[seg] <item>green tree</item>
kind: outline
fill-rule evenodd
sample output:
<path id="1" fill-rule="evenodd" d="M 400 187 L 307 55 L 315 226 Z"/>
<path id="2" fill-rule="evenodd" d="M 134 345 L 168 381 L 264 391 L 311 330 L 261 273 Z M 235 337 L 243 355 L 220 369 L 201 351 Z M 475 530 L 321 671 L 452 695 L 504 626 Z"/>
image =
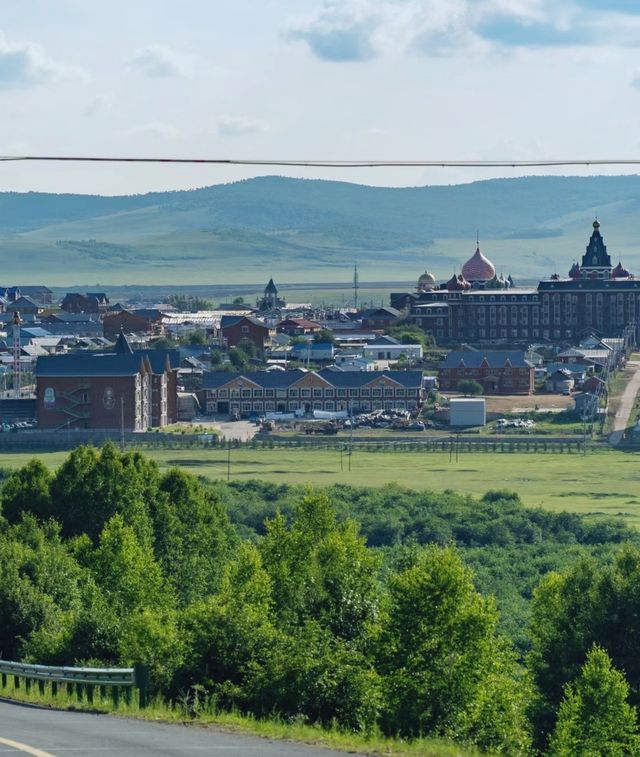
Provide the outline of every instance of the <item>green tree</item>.
<path id="1" fill-rule="evenodd" d="M 424 734 L 461 735 L 475 741 L 480 747 L 498 749 L 509 754 L 523 754 L 529 743 L 522 695 L 518 692 L 513 663 L 496 633 L 497 613 L 493 601 L 475 592 L 471 574 L 454 548 L 430 547 L 415 554 L 413 564 L 389 579 L 388 615 L 380 642 L 380 669 L 384 674 L 385 708 L 383 726 L 387 732 L 413 736 Z"/>
<path id="2" fill-rule="evenodd" d="M 326 343 L 335 344 L 335 336 L 332 330 L 325 329 L 321 329 L 316 332 L 312 340 L 317 343 Z"/>
<path id="3" fill-rule="evenodd" d="M 316 620 L 337 636 L 351 640 L 360 638 L 376 616 L 380 597 L 378 557 L 368 550 L 354 522 L 338 523 L 334 509 L 325 495 L 309 492 L 296 507 L 291 524 L 280 514 L 266 523 L 266 534 L 258 543 L 265 568 L 272 581 L 275 612 L 284 626 L 301 626 L 308 620 Z"/>
<path id="4" fill-rule="evenodd" d="M 0 511 L 9 522 L 14 523 L 18 522 L 24 513 L 31 512 L 41 520 L 45 520 L 52 516 L 51 490 L 52 474 L 46 466 L 38 459 L 33 459 L 24 466 L 11 474 L 2 487 L 0 498 L 1 506 Z"/>
<path id="5" fill-rule="evenodd" d="M 483 394 L 483 389 L 482 385 L 478 382 L 472 379 L 463 379 L 458 382 L 457 387 L 458 391 L 462 393 L 466 396 L 474 396 Z"/>
<path id="6" fill-rule="evenodd" d="M 272 606 L 271 581 L 263 567 L 260 555 L 254 545 L 246 542 L 239 545 L 235 558 L 224 566 L 224 574 L 218 591 L 191 604 L 184 612 L 181 622 L 181 634 L 185 640 L 188 652 L 174 684 L 174 690 L 185 689 L 196 684 L 204 686 L 223 706 L 244 705 L 251 697 L 247 688 L 247 678 L 263 667 L 276 636 Z"/>
<path id="7" fill-rule="evenodd" d="M 591 647 L 596 644 L 606 650 L 616 668 L 622 671 L 630 686 L 632 703 L 636 705 L 640 702 L 640 659 L 637 654 L 637 641 L 640 637 L 640 617 L 638 613 L 640 598 L 640 549 L 627 544 L 616 554 L 612 564 L 603 566 L 593 559 L 583 559 L 562 574 L 552 573 L 544 578 L 534 593 L 531 628 L 532 648 L 528 663 L 537 689 L 536 730 L 542 739 L 553 730 L 557 711 L 566 685 L 577 677 Z"/>
<path id="8" fill-rule="evenodd" d="M 236 543 L 236 539 L 225 509 L 214 492 L 206 490 L 196 478 L 178 469 L 172 469 L 161 478 L 157 495 L 152 505 L 155 555 L 162 566 L 164 573 L 175 589 L 183 606 L 213 592 L 218 586 L 224 565 L 228 560 Z"/>
<path id="9" fill-rule="evenodd" d="M 593 646 L 577 679 L 565 687 L 565 694 L 559 708 L 556 726 L 550 740 L 549 756 L 554 757 L 574 757 L 580 755 L 598 757 L 632 757 L 640 753 L 640 738 L 638 734 L 637 710 L 628 703 L 629 688 L 623 674 L 614 668 L 608 655 L 601 647 Z"/>

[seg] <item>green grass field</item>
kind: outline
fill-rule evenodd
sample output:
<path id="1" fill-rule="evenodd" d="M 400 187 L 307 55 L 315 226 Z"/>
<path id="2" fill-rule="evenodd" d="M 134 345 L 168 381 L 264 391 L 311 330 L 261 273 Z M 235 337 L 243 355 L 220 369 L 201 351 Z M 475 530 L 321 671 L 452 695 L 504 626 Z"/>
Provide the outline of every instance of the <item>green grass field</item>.
<path id="1" fill-rule="evenodd" d="M 587 454 L 461 453 L 457 462 L 449 460 L 449 452 L 354 452 L 350 473 L 346 454 L 341 468 L 339 451 L 331 450 L 231 449 L 231 478 L 244 480 L 254 478 L 283 483 L 324 486 L 339 483 L 347 483 L 359 486 L 379 486 L 396 481 L 411 489 L 452 490 L 479 496 L 489 489 L 507 488 L 516 491 L 526 505 L 575 512 L 624 516 L 631 523 L 640 524 L 640 454 L 604 450 Z M 214 479 L 227 476 L 227 450 L 190 449 L 186 450 L 145 450 L 161 467 L 181 466 L 192 473 Z M 22 466 L 33 455 L 21 453 L 5 453 L 0 456 L 0 465 L 9 468 Z M 36 455 L 53 468 L 57 466 L 67 457 L 65 451 Z"/>

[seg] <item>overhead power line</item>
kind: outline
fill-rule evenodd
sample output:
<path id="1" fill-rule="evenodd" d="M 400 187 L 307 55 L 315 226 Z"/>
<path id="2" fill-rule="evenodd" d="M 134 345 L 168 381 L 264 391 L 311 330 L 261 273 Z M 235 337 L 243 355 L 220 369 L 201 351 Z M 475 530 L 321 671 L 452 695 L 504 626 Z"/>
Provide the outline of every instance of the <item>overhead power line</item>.
<path id="1" fill-rule="evenodd" d="M 312 167 L 319 168 L 373 168 L 396 167 L 501 168 L 582 166 L 640 165 L 640 158 L 604 159 L 559 159 L 537 160 L 493 160 L 489 161 L 479 160 L 330 160 L 254 159 L 212 158 L 186 158 L 79 156 L 15 155 L 11 156 L 0 156 L 0 162 L 82 162 L 105 163 L 159 163 L 182 164 L 202 164 L 248 166 Z"/>

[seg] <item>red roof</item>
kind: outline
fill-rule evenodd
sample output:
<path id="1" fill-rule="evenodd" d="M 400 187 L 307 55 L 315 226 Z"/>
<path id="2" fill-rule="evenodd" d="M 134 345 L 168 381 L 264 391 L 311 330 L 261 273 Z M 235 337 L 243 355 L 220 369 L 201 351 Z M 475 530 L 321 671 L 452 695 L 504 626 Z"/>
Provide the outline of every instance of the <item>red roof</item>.
<path id="1" fill-rule="evenodd" d="M 487 281 L 491 279 L 495 276 L 496 271 L 495 267 L 491 261 L 483 255 L 478 246 L 473 256 L 463 265 L 462 274 L 467 281 Z"/>

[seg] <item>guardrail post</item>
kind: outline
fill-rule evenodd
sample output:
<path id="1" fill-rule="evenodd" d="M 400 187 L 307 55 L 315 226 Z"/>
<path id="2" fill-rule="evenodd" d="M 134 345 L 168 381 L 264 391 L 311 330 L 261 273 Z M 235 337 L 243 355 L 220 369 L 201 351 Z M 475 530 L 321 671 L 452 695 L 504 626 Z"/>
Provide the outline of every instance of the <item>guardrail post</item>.
<path id="1" fill-rule="evenodd" d="M 141 709 L 145 708 L 148 704 L 149 684 L 150 677 L 149 672 L 149 666 L 142 664 L 134 664 L 134 685 L 139 689 L 139 705 Z"/>

